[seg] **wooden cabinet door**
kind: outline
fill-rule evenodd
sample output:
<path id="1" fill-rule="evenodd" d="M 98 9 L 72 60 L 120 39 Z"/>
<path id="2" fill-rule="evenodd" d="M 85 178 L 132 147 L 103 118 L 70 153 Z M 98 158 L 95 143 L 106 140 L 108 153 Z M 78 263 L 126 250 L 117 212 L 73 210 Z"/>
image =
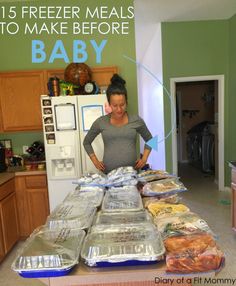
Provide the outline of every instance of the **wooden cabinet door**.
<path id="1" fill-rule="evenodd" d="M 23 176 L 19 176 L 15 177 L 15 189 L 17 205 L 17 209 L 19 225 L 19 232 L 20 238 L 25 238 L 29 236 L 31 232 L 30 224 L 30 220 L 29 218 L 30 216 L 28 208 L 27 198 L 26 194 L 25 177 Z"/>
<path id="2" fill-rule="evenodd" d="M 4 245 L 4 249 L 6 253 L 10 250 L 17 241 L 18 239 L 18 224 L 17 215 L 16 204 L 15 193 L 12 193 L 9 195 L 4 199 L 0 202 L 0 208 L 2 223 L 2 228 Z"/>
<path id="3" fill-rule="evenodd" d="M 47 193 L 47 189 L 42 189 L 38 188 L 40 189 L 28 189 L 26 190 L 27 194 L 27 198 L 28 206 L 30 217 L 29 216 L 30 222 L 31 233 L 35 228 L 36 228 L 44 224 L 45 224 L 47 216 L 49 215 L 48 197 Z"/>
<path id="4" fill-rule="evenodd" d="M 32 130 L 42 130 L 41 116 L 40 99 L 40 95 L 45 93 L 46 88 L 44 78 L 44 71 L 23 71 L 25 72 L 0 73 L 0 100 L 2 123 L 2 129 L 5 131 Z"/>
<path id="5" fill-rule="evenodd" d="M 2 221 L 0 216 L 0 262 L 2 261 L 5 255 L 4 244 L 3 236 L 2 227 Z"/>
<path id="6" fill-rule="evenodd" d="M 31 234 L 34 229 L 41 225 L 45 224 L 46 219 L 49 214 L 49 205 L 47 185 L 47 180 L 46 175 L 32 175 L 30 176 L 19 176 L 15 177 L 15 187 L 17 199 L 17 205 L 19 221 L 20 237 L 25 238 Z"/>

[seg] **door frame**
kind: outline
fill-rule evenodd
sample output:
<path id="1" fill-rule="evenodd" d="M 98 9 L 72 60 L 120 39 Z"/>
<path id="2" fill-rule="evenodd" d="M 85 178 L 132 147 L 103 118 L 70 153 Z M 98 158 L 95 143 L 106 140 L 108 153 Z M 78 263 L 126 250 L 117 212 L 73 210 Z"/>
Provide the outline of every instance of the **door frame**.
<path id="1" fill-rule="evenodd" d="M 225 179 L 224 148 L 224 75 L 210 75 L 208 76 L 200 76 L 186 77 L 170 78 L 170 91 L 172 100 L 171 109 L 171 122 L 176 122 L 176 83 L 184 82 L 207 81 L 212 80 L 218 82 L 218 156 L 219 160 L 218 165 L 218 190 L 225 190 Z M 172 134 L 172 169 L 174 174 L 178 174 L 178 168 L 177 145 L 177 133 L 175 127 Z"/>

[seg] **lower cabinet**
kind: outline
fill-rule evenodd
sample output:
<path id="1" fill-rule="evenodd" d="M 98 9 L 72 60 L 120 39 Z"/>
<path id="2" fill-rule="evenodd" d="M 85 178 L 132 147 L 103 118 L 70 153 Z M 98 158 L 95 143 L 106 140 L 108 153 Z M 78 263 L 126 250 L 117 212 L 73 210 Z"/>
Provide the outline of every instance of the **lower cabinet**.
<path id="1" fill-rule="evenodd" d="M 19 236 L 18 221 L 17 215 L 16 200 L 16 196 L 14 186 L 14 179 L 13 179 L 9 181 L 0 186 L 0 192 L 1 196 L 0 201 L 0 261 L 3 259 L 6 254 L 10 251 L 13 246 L 17 241 Z"/>
<path id="2" fill-rule="evenodd" d="M 45 224 L 46 219 L 49 214 L 49 205 L 47 185 L 47 180 L 46 175 L 31 175 L 27 176 L 15 176 L 15 183 L 17 202 L 17 206 L 19 221 L 19 230 L 21 238 L 26 238 L 32 233 L 34 229 L 41 225 Z"/>
<path id="3" fill-rule="evenodd" d="M 3 235 L 1 222 L 0 224 L 0 262 L 2 261 L 5 255 L 4 246 Z"/>

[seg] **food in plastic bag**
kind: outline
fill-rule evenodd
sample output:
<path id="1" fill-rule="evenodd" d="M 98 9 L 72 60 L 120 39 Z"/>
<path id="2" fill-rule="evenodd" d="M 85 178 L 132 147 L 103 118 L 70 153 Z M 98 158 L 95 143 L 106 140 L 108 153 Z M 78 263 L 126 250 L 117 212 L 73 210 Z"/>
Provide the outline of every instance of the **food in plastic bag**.
<path id="1" fill-rule="evenodd" d="M 224 255 L 217 245 L 215 241 L 211 235 L 204 233 L 200 234 L 181 236 L 172 237 L 168 238 L 164 241 L 167 252 L 166 259 L 167 272 L 178 273 L 184 273 L 205 272 L 214 270 L 218 270 L 222 265 L 224 261 Z"/>
<path id="2" fill-rule="evenodd" d="M 155 218 L 154 217 L 154 222 L 158 229 L 162 235 L 163 239 L 165 239 L 172 236 L 185 235 L 195 234 L 197 233 L 206 232 L 212 235 L 214 235 L 205 220 L 201 219 L 197 214 L 190 212 L 184 212 L 182 213 L 178 213 L 167 217 L 159 218 L 161 217 Z"/>
<path id="3" fill-rule="evenodd" d="M 179 213 L 184 212 L 188 212 L 189 210 L 189 208 L 183 204 L 171 204 L 160 202 L 152 202 L 154 203 L 150 203 L 147 208 L 151 213 L 154 217 L 161 217 L 168 216 Z"/>
<path id="4" fill-rule="evenodd" d="M 185 191 L 187 191 L 187 188 L 180 182 L 178 178 L 170 178 L 166 179 L 150 182 L 144 185 L 143 188 L 141 192 L 143 196 L 156 196 L 169 195 Z"/>
<path id="5" fill-rule="evenodd" d="M 40 227 L 33 232 L 29 238 L 25 241 L 23 245 L 18 251 L 17 256 L 12 265 L 12 269 L 24 277 L 29 278 L 61 276 L 67 274 L 71 270 L 73 266 L 77 264 L 79 260 L 79 256 L 85 234 L 84 230 L 78 229 L 64 229 L 51 230 L 44 227 Z"/>
<path id="6" fill-rule="evenodd" d="M 160 202 L 172 204 L 176 204 L 180 203 L 180 197 L 176 194 L 172 195 L 169 195 L 161 197 L 145 197 L 144 196 L 143 201 L 145 208 L 147 208 L 149 204 L 157 202 Z"/>
<path id="7" fill-rule="evenodd" d="M 102 174 L 93 173 L 89 173 L 81 177 L 77 180 L 73 182 L 75 184 L 89 186 L 105 186 L 107 181 L 107 177 L 106 176 Z"/>
<path id="8" fill-rule="evenodd" d="M 113 180 L 117 178 L 119 178 L 126 175 L 132 176 L 136 176 L 137 175 L 137 171 L 131 166 L 126 166 L 128 167 L 120 167 L 116 169 L 113 170 L 107 174 L 108 181 L 109 180 Z"/>
<path id="9" fill-rule="evenodd" d="M 144 171 L 138 174 L 138 180 L 142 182 L 151 182 L 151 181 L 163 179 L 173 177 L 177 177 L 173 175 L 172 175 L 167 172 L 163 170 L 146 170 L 148 171 Z"/>
<path id="10" fill-rule="evenodd" d="M 107 182 L 106 186 L 108 187 L 117 186 L 136 185 L 138 181 L 137 178 L 137 172 L 133 167 L 129 166 L 125 167 L 120 167 L 116 169 L 113 170 L 107 174 Z"/>

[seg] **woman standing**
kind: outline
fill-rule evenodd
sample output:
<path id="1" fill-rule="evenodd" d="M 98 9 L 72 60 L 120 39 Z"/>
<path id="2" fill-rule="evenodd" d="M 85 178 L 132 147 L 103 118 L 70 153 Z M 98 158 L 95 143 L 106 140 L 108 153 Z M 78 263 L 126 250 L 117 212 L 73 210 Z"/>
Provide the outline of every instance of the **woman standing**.
<path id="1" fill-rule="evenodd" d="M 107 173 L 116 168 L 124 166 L 132 166 L 136 169 L 142 168 L 146 163 L 151 150 L 151 148 L 145 144 L 144 150 L 142 158 L 137 159 L 136 144 L 137 134 L 140 134 L 146 143 L 152 136 L 145 123 L 138 115 L 131 115 L 126 112 L 127 102 L 127 91 L 125 86 L 125 82 L 119 75 L 115 74 L 111 79 L 111 84 L 109 85 L 106 93 L 108 102 L 111 108 L 111 113 L 100 117 L 93 123 L 85 138 L 83 143 L 86 151 L 93 163 L 97 169 Z M 100 132 L 102 135 L 104 146 L 104 152 L 103 161 L 99 161 L 91 145 L 93 141 Z"/>

